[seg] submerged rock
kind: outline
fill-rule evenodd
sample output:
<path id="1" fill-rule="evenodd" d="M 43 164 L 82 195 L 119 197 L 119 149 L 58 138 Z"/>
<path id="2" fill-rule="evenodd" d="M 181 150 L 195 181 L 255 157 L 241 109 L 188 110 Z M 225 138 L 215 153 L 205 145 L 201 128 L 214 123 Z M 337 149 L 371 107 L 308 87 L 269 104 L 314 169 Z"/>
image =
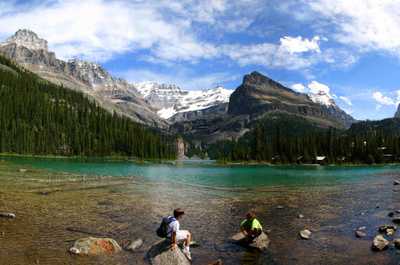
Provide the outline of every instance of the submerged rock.
<path id="1" fill-rule="evenodd" d="M 379 232 L 387 234 L 391 234 L 390 233 L 394 234 L 394 233 L 397 229 L 398 228 L 394 225 L 381 225 L 378 230 L 379 230 Z"/>
<path id="2" fill-rule="evenodd" d="M 399 224 L 400 222 L 400 217 L 396 217 L 392 219 L 392 222 L 395 223 Z"/>
<path id="3" fill-rule="evenodd" d="M 311 231 L 310 231 L 306 229 L 301 231 L 300 230 L 299 234 L 301 238 L 307 240 L 311 238 L 311 233 L 312 235 Z"/>
<path id="4" fill-rule="evenodd" d="M 120 252 L 121 248 L 118 243 L 114 240 L 110 238 L 100 238 L 89 237 L 83 238 L 77 240 L 72 248 L 68 251 L 73 254 L 80 255 L 87 255 L 91 256 L 104 255 L 111 255 Z"/>
<path id="5" fill-rule="evenodd" d="M 367 236 L 366 232 L 361 230 L 357 230 L 356 229 L 355 234 L 357 238 L 362 238 Z"/>
<path id="6" fill-rule="evenodd" d="M 389 241 L 385 239 L 382 235 L 377 235 L 374 239 L 372 245 L 372 249 L 376 251 L 381 251 L 387 248 L 389 244 Z"/>
<path id="7" fill-rule="evenodd" d="M 14 213 L 0 212 L 0 217 L 3 218 L 7 218 L 12 219 L 16 218 L 16 215 Z"/>
<path id="8" fill-rule="evenodd" d="M 183 253 L 181 249 L 178 247 L 176 249 L 172 250 L 170 247 L 170 242 L 167 240 L 162 240 L 153 245 L 150 249 L 147 254 L 147 258 L 149 261 L 151 265 L 190 265 L 191 263 L 186 257 Z"/>
<path id="9" fill-rule="evenodd" d="M 231 240 L 235 243 L 244 246 L 257 249 L 261 251 L 265 251 L 268 247 L 270 243 L 270 241 L 267 235 L 263 231 L 254 241 L 250 242 L 249 243 L 249 239 L 241 233 L 238 233 L 233 236 L 232 236 Z"/>
<path id="10" fill-rule="evenodd" d="M 140 248 L 143 244 L 143 240 L 142 239 L 138 239 L 132 242 L 130 241 L 124 246 L 124 250 L 128 251 L 132 251 L 132 252 Z"/>
<path id="11" fill-rule="evenodd" d="M 393 212 L 389 212 L 388 215 L 388 217 L 392 217 L 396 214 Z"/>

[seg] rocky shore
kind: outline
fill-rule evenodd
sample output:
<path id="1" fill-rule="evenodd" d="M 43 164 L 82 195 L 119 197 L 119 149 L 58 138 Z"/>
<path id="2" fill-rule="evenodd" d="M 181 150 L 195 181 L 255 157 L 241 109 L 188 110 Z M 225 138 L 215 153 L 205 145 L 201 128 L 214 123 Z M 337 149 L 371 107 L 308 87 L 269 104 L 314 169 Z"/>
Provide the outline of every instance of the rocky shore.
<path id="1" fill-rule="evenodd" d="M 400 215 L 400 202 L 396 196 L 400 189 L 400 185 L 395 184 L 400 178 L 396 175 L 382 175 L 366 182 L 326 187 L 266 187 L 254 189 L 218 190 L 208 187 L 196 187 L 180 184 L 162 184 L 140 181 L 135 178 L 91 178 L 75 175 L 27 169 L 22 171 L 7 163 L 0 162 L 0 241 L 5 242 L 0 249 L 0 256 L 8 255 L 7 264 L 157 264 L 154 257 L 165 252 L 154 252 L 154 245 L 159 240 L 154 232 L 158 225 L 161 217 L 177 206 L 185 208 L 187 213 L 181 225 L 191 230 L 200 247 L 192 249 L 193 265 L 222 264 L 243 265 L 260 264 L 350 264 L 394 264 L 396 249 L 400 245 L 398 224 Z M 233 243 L 230 237 L 238 231 L 238 225 L 249 208 L 255 208 L 267 233 L 268 245 L 260 252 Z M 168 259 L 181 256 L 167 252 Z"/>

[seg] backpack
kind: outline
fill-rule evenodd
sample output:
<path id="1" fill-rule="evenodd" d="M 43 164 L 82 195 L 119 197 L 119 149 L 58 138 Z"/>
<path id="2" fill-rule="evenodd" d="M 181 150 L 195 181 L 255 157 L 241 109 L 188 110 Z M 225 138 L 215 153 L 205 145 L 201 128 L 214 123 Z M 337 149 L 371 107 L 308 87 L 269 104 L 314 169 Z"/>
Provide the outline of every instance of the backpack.
<path id="1" fill-rule="evenodd" d="M 169 224 L 177 220 L 173 217 L 169 216 L 170 217 L 166 217 L 162 218 L 162 219 L 161 223 L 159 227 L 156 231 L 157 236 L 159 236 L 161 238 L 166 238 L 168 236 Z"/>

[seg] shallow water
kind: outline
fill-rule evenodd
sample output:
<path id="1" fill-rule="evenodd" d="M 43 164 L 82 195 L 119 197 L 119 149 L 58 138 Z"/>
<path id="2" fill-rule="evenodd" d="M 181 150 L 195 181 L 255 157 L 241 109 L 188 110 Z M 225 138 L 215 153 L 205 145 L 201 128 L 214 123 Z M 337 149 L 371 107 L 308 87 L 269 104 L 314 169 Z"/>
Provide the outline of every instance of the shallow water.
<path id="1" fill-rule="evenodd" d="M 399 189 L 391 184 L 399 175 L 399 166 L 361 167 L 314 167 L 275 166 L 223 167 L 206 164 L 163 165 L 92 161 L 87 163 L 75 160 L 11 159 L 0 162 L 0 211 L 10 211 L 18 214 L 15 220 L 0 219 L 0 264 L 145 264 L 144 256 L 147 249 L 158 239 L 154 232 L 161 217 L 176 207 L 183 207 L 187 213 L 182 223 L 182 227 L 190 229 L 201 246 L 193 250 L 194 264 L 205 264 L 220 257 L 227 264 L 240 265 L 267 264 L 397 264 L 399 257 L 393 246 L 382 254 L 370 251 L 370 245 L 379 225 L 392 222 L 386 215 L 391 210 L 400 209 Z M 90 235 L 109 236 L 120 242 L 143 237 L 145 244 L 138 253 L 123 252 L 111 257 L 88 258 L 71 256 L 67 251 L 76 239 Z M 270 230 L 271 245 L 266 255 L 246 250 L 231 244 L 228 239 L 237 231 L 238 225 L 246 211 L 252 208 L 256 210 L 265 229 Z M 313 232 L 312 240 L 306 241 L 298 239 L 298 232 L 305 227 Z M 354 228 L 366 225 L 368 236 L 364 239 L 355 239 Z M 305 214 L 304 220 L 296 218 L 299 213 Z M 27 168 L 28 172 L 20 172 L 19 168 Z"/>

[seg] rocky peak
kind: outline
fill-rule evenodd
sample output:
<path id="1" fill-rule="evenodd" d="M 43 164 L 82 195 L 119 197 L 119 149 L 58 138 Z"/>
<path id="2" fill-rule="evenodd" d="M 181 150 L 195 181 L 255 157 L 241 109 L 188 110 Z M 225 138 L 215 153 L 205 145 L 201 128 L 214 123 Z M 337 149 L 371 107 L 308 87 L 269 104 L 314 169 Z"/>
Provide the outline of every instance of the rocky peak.
<path id="1" fill-rule="evenodd" d="M 25 29 L 20 29 L 12 36 L 7 39 L 2 45 L 15 44 L 18 46 L 23 46 L 31 50 L 48 50 L 48 45 L 46 40 L 39 38 L 37 34 L 32 31 Z"/>
<path id="2" fill-rule="evenodd" d="M 256 71 L 251 72 L 251 73 L 244 76 L 243 83 L 244 84 L 251 85 L 249 84 L 256 85 L 261 83 L 265 83 L 270 81 L 272 80 Z"/>
<path id="3" fill-rule="evenodd" d="M 76 76 L 81 80 L 89 84 L 93 87 L 100 85 L 106 85 L 114 80 L 109 73 L 98 64 L 77 59 L 73 59 L 68 61 L 68 65 L 72 75 Z"/>

